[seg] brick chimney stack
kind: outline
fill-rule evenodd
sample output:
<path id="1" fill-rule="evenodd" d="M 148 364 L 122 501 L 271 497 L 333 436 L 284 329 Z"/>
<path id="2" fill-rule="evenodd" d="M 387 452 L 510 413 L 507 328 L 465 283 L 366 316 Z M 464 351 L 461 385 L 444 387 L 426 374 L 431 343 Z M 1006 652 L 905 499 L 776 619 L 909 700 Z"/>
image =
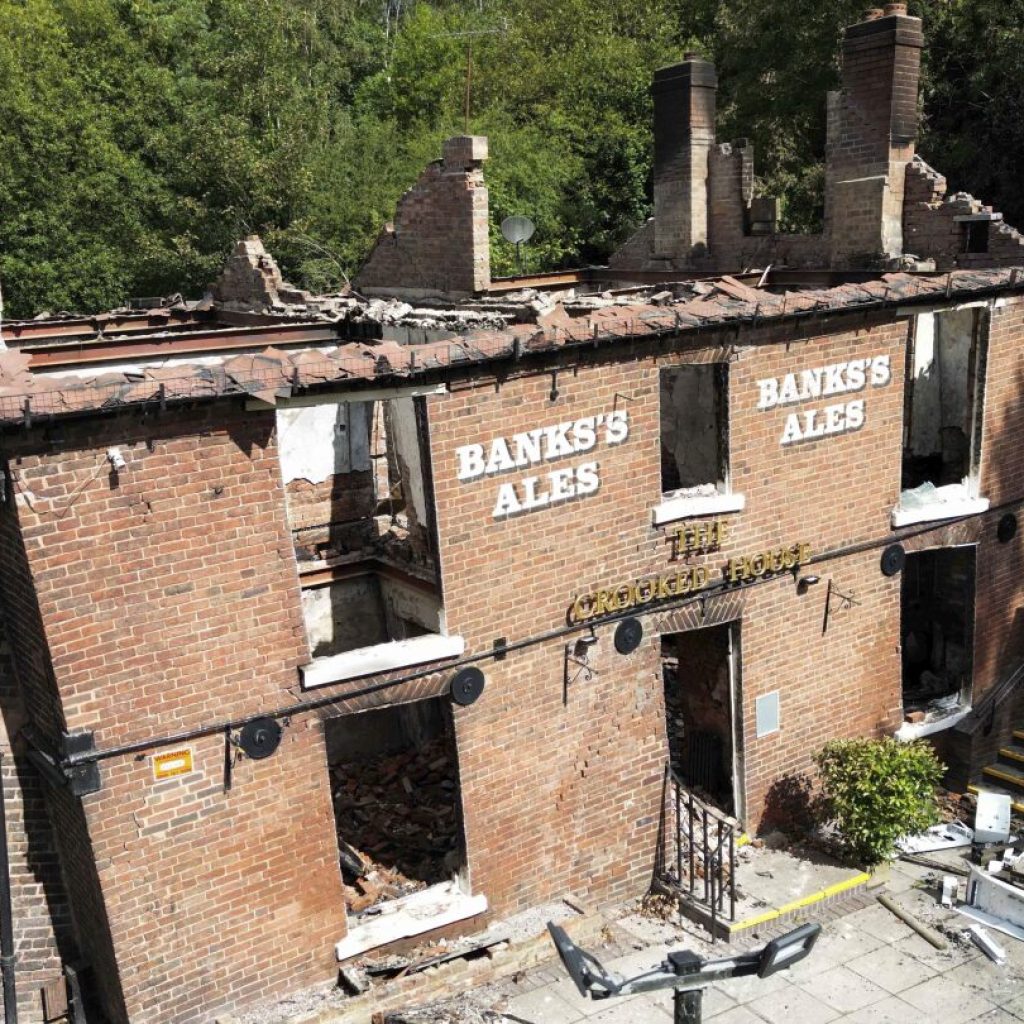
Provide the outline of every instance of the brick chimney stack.
<path id="1" fill-rule="evenodd" d="M 689 260 L 695 246 L 707 247 L 708 238 L 708 173 L 710 152 L 714 144 L 717 82 L 714 66 L 696 54 L 687 53 L 683 62 L 655 71 L 652 89 L 654 102 L 654 198 L 655 234 L 653 254 L 654 259 Z"/>
<path id="2" fill-rule="evenodd" d="M 905 3 L 891 3 L 868 11 L 863 21 L 846 29 L 843 45 L 841 92 L 829 94 L 825 218 L 833 266 L 863 265 L 903 253 L 902 216 L 905 168 L 913 157 L 917 125 L 917 104 L 921 50 L 923 43 L 921 19 L 907 16 Z"/>

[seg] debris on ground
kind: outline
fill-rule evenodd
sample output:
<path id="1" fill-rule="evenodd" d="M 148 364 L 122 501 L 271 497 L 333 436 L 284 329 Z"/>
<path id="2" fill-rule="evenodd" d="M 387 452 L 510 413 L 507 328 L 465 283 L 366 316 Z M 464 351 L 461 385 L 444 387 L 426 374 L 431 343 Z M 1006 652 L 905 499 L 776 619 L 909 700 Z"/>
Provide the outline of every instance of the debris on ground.
<path id="1" fill-rule="evenodd" d="M 375 759 L 332 764 L 333 794 L 346 901 L 352 915 L 366 914 L 383 901 L 399 898 L 450 878 L 458 867 L 458 790 L 455 768 L 443 737 L 419 747 Z"/>

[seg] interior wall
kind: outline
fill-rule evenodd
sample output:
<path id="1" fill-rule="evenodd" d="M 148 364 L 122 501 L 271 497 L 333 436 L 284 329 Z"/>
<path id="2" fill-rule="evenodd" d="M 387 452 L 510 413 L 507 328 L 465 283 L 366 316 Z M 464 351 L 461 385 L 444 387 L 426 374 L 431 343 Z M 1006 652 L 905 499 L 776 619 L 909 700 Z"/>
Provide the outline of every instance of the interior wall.
<path id="1" fill-rule="evenodd" d="M 970 472 L 970 446 L 972 411 L 971 360 L 974 344 L 977 309 L 970 309 L 919 314 L 916 321 L 912 367 L 913 385 L 908 446 L 911 457 L 931 460 L 931 465 L 920 467 L 919 476 L 937 486 L 959 481 Z"/>
<path id="2" fill-rule="evenodd" d="M 662 488 L 665 492 L 711 484 L 717 488 L 723 483 L 722 388 L 722 373 L 718 364 L 686 365 L 662 369 L 660 375 L 660 419 L 662 454 Z"/>

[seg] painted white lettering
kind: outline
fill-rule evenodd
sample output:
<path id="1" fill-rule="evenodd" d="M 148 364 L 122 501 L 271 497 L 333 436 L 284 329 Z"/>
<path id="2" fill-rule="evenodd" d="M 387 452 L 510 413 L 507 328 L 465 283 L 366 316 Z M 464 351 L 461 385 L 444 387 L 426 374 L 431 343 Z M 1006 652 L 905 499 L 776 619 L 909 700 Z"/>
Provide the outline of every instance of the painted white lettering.
<path id="1" fill-rule="evenodd" d="M 874 357 L 871 363 L 871 382 L 872 386 L 878 387 L 887 385 L 891 379 L 890 358 L 887 354 Z"/>
<path id="2" fill-rule="evenodd" d="M 846 390 L 845 382 L 843 378 L 843 375 L 847 367 L 847 363 L 840 363 L 823 367 L 825 377 L 823 391 L 823 395 L 828 396 L 841 393 Z"/>
<path id="3" fill-rule="evenodd" d="M 512 458 L 507 443 L 504 438 L 500 437 L 494 439 L 491 444 L 490 453 L 486 466 L 486 474 L 490 475 L 515 468 L 516 464 Z"/>
<path id="4" fill-rule="evenodd" d="M 521 511 L 522 507 L 517 497 L 514 485 L 510 483 L 505 483 L 500 486 L 495 506 L 492 514 L 493 518 L 500 518 Z"/>
<path id="5" fill-rule="evenodd" d="M 599 488 L 600 483 L 598 470 L 600 465 L 596 462 L 587 462 L 579 465 L 577 469 L 577 477 L 576 490 L 578 495 L 587 495 L 595 493 Z"/>
<path id="6" fill-rule="evenodd" d="M 545 443 L 544 458 L 547 461 L 564 456 L 573 454 L 573 448 L 568 439 L 568 432 L 573 425 L 571 421 L 544 428 Z"/>
<path id="7" fill-rule="evenodd" d="M 563 501 L 575 496 L 576 491 L 574 482 L 575 472 L 573 466 L 553 471 L 549 474 L 550 498 L 551 503 Z"/>
<path id="8" fill-rule="evenodd" d="M 785 426 L 780 443 L 783 445 L 789 444 L 801 440 L 802 435 L 800 430 L 799 417 L 795 412 L 787 415 Z"/>
<path id="9" fill-rule="evenodd" d="M 781 386 L 779 390 L 779 404 L 788 404 L 798 401 L 800 397 L 796 382 L 796 377 L 794 373 L 790 373 L 785 375 Z"/>
<path id="10" fill-rule="evenodd" d="M 759 399 L 756 407 L 761 410 L 766 410 L 774 407 L 779 403 L 778 386 L 778 381 L 774 378 L 769 378 L 756 381 L 759 389 Z"/>
<path id="11" fill-rule="evenodd" d="M 865 403 L 864 399 L 857 399 L 847 403 L 846 409 L 846 426 L 848 431 L 855 431 L 863 427 L 865 420 Z"/>
<path id="12" fill-rule="evenodd" d="M 605 439 L 607 444 L 611 445 L 621 443 L 627 439 L 629 433 L 628 412 L 624 410 L 615 410 L 609 414 L 606 420 L 606 428 Z"/>
<path id="13" fill-rule="evenodd" d="M 800 392 L 801 399 L 815 398 L 821 396 L 822 378 L 822 368 L 816 368 L 801 371 Z"/>
<path id="14" fill-rule="evenodd" d="M 513 435 L 513 441 L 515 448 L 515 465 L 519 468 L 523 468 L 528 465 L 535 464 L 541 460 L 541 441 L 543 434 L 543 428 L 536 429 Z"/>
<path id="15" fill-rule="evenodd" d="M 590 451 L 596 443 L 595 417 L 591 416 L 577 420 L 573 428 L 574 440 L 573 445 L 576 452 Z"/>
<path id="16" fill-rule="evenodd" d="M 870 359 L 857 359 L 852 361 L 848 364 L 847 377 L 847 390 L 852 391 L 859 391 L 863 389 L 865 385 L 865 369 L 870 363 Z"/>
<path id="17" fill-rule="evenodd" d="M 462 480 L 471 480 L 484 474 L 485 466 L 483 455 L 484 450 L 482 444 L 472 444 L 455 449 L 458 462 L 457 479 Z"/>
<path id="18" fill-rule="evenodd" d="M 523 496 L 522 507 L 524 511 L 528 511 L 546 506 L 550 501 L 550 494 L 546 491 L 537 492 L 537 487 L 540 477 L 527 477 L 522 480 L 523 490 Z"/>

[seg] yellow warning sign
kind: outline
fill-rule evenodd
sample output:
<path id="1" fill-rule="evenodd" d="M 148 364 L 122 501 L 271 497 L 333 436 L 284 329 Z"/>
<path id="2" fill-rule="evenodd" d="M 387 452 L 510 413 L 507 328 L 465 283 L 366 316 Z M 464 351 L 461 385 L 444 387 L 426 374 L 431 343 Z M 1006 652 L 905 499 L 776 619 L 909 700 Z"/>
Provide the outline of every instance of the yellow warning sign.
<path id="1" fill-rule="evenodd" d="M 153 759 L 153 766 L 154 778 L 158 781 L 187 774 L 193 771 L 194 765 L 192 748 L 181 748 L 155 755 Z"/>

